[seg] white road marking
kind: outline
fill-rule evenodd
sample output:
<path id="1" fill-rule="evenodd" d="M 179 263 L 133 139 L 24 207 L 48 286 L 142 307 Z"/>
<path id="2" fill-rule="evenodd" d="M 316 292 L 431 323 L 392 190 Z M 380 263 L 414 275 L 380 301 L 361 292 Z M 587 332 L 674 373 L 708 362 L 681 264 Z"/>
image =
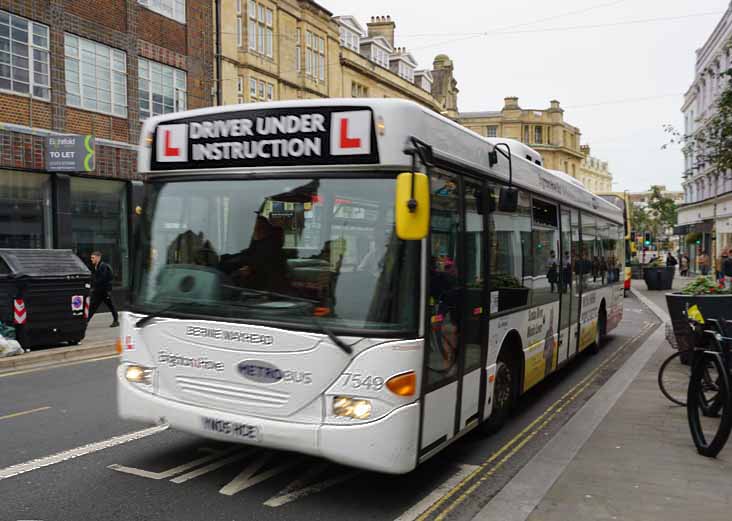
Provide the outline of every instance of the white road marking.
<path id="1" fill-rule="evenodd" d="M 98 442 L 93 443 L 23 463 L 0 469 L 0 481 L 9 478 L 42 468 L 57 464 L 71 459 L 86 455 L 129 442 L 138 440 L 161 432 L 167 429 L 169 425 L 161 425 L 118 436 Z"/>
<path id="2" fill-rule="evenodd" d="M 399 516 L 395 521 L 411 521 L 415 519 L 448 491 L 458 484 L 479 466 L 475 465 L 461 464 L 458 471 L 452 476 L 431 492 L 424 498 Z"/>
<path id="3" fill-rule="evenodd" d="M 200 451 L 205 451 L 211 453 L 207 456 L 201 457 L 189 462 L 169 469 L 161 472 L 154 472 L 132 467 L 115 464 L 109 465 L 108 468 L 120 472 L 130 474 L 155 480 L 160 480 L 172 477 L 227 455 L 235 451 L 236 449 L 225 451 L 217 451 L 201 448 Z"/>
<path id="4" fill-rule="evenodd" d="M 220 468 L 233 462 L 238 461 L 252 454 L 257 449 L 253 449 L 246 449 L 230 456 L 219 460 L 200 468 L 177 477 L 171 480 L 173 483 L 180 484 Z"/>
<path id="5" fill-rule="evenodd" d="M 261 456 L 248 465 L 245 469 L 230 482 L 219 490 L 220 493 L 226 495 L 233 495 L 239 492 L 277 475 L 297 465 L 302 462 L 302 458 L 294 456 L 292 460 L 261 473 L 257 474 L 269 461 L 275 453 L 266 453 Z"/>
<path id="6" fill-rule="evenodd" d="M 266 506 L 275 508 L 312 494 L 318 493 L 328 488 L 352 478 L 361 473 L 361 471 L 355 470 L 345 471 L 341 469 L 337 471 L 341 473 L 333 478 L 306 486 L 307 484 L 320 477 L 332 465 L 326 462 L 324 462 L 310 469 L 302 478 L 297 479 L 289 484 L 274 496 L 263 503 Z"/>

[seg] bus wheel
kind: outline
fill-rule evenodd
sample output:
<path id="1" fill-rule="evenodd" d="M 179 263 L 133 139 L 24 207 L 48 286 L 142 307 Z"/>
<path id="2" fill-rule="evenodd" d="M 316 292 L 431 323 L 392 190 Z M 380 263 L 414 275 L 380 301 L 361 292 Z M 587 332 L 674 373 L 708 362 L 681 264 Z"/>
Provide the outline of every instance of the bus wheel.
<path id="1" fill-rule="evenodd" d="M 590 347 L 589 352 L 592 354 L 596 354 L 599 352 L 599 348 L 603 345 L 606 339 L 607 329 L 607 317 L 604 305 L 604 303 L 601 307 L 598 315 L 596 331 L 594 343 Z"/>
<path id="2" fill-rule="evenodd" d="M 516 394 L 516 384 L 518 376 L 514 367 L 510 364 L 503 360 L 499 359 L 496 366 L 495 381 L 493 391 L 493 406 L 491 415 L 482 426 L 483 432 L 488 433 L 493 433 L 499 430 L 505 423 L 514 405 Z"/>

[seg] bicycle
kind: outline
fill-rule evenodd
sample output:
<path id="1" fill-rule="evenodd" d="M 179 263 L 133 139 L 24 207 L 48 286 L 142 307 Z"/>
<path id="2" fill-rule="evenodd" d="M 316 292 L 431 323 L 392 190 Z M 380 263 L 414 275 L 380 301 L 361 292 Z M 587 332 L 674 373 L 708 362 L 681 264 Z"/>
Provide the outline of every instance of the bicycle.
<path id="1" fill-rule="evenodd" d="M 677 342 L 672 326 L 668 323 L 666 326 L 666 338 L 669 343 L 676 351 L 667 358 L 661 365 L 659 369 L 657 378 L 659 387 L 663 395 L 673 403 L 680 406 L 686 406 L 686 398 L 691 370 L 690 364 L 688 362 L 688 351 L 681 350 Z M 687 358 L 685 365 L 682 355 Z"/>
<path id="2" fill-rule="evenodd" d="M 703 338 L 711 341 L 711 345 L 702 340 L 692 351 L 691 375 L 689 381 L 687 393 L 687 416 L 692 438 L 699 454 L 709 457 L 716 457 L 726 443 L 732 431 L 732 396 L 730 388 L 730 368 L 732 337 L 727 336 L 725 328 L 722 323 L 728 324 L 732 322 L 724 320 L 707 319 L 714 329 L 702 329 Z M 701 323 L 692 321 L 697 332 L 701 328 Z"/>

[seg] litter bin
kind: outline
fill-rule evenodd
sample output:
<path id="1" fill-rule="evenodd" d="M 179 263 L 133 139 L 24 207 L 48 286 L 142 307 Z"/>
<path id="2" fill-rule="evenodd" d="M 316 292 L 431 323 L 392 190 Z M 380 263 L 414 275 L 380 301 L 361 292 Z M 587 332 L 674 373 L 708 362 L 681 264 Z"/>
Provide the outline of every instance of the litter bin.
<path id="1" fill-rule="evenodd" d="M 54 345 L 64 342 L 75 344 L 83 339 L 86 331 L 91 277 L 89 269 L 71 250 L 51 249 L 0 249 L 0 322 L 15 327 L 16 338 L 23 348 Z"/>

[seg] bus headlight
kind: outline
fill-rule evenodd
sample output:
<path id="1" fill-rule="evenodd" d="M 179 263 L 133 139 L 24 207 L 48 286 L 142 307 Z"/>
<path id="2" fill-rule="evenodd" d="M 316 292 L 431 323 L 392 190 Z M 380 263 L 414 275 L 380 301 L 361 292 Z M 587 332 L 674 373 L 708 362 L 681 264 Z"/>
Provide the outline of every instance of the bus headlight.
<path id="1" fill-rule="evenodd" d="M 372 410 L 372 405 L 369 400 L 359 399 L 355 399 L 351 397 L 341 396 L 336 396 L 333 400 L 333 413 L 337 416 L 341 416 L 350 417 L 355 419 L 364 420 L 370 417 Z"/>
<path id="2" fill-rule="evenodd" d="M 138 365 L 128 365 L 125 369 L 125 376 L 126 380 L 133 383 L 151 386 L 153 382 L 153 369 Z"/>

